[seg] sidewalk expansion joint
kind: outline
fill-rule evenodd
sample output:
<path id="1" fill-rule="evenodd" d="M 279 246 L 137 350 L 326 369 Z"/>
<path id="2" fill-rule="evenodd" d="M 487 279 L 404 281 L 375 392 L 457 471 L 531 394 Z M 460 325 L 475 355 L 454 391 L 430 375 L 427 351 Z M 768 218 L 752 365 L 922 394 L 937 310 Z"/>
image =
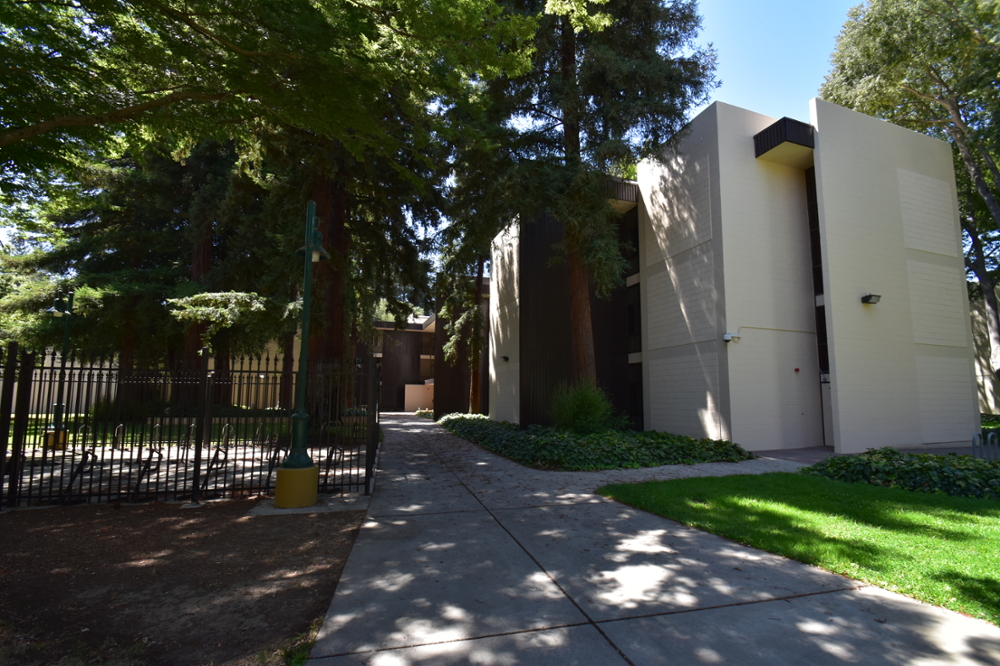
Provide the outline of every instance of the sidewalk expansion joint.
<path id="1" fill-rule="evenodd" d="M 483 639 L 542 632 L 551 630 L 571 628 L 581 626 L 590 626 L 590 622 L 578 622 L 518 630 L 453 639 L 420 643 L 412 643 L 395 646 L 343 652 L 317 656 L 308 658 L 310 661 L 316 659 L 325 659 L 344 656 L 370 654 L 422 647 L 466 642 Z"/>
<path id="2" fill-rule="evenodd" d="M 599 624 L 607 624 L 617 622 L 666 616 L 737 607 L 782 601 L 790 602 L 790 600 L 857 590 L 873 587 L 867 583 L 847 587 L 769 598 L 694 608 L 673 610 L 608 619 L 595 621 Z"/>
<path id="3" fill-rule="evenodd" d="M 491 517 L 508 535 L 539 569 L 580 613 L 586 619 L 588 624 L 594 628 L 619 655 L 628 666 L 636 666 L 582 607 L 554 577 L 497 517 L 491 509 L 467 486 L 465 482 L 452 468 L 433 446 L 428 447 L 456 479 L 476 500 Z"/>
<path id="4" fill-rule="evenodd" d="M 391 517 L 408 517 L 431 516 L 452 514 L 461 513 L 469 513 L 471 514 L 484 513 L 484 509 L 471 509 L 459 510 L 441 511 L 400 512 L 386 513 L 369 513 L 368 518 Z"/>

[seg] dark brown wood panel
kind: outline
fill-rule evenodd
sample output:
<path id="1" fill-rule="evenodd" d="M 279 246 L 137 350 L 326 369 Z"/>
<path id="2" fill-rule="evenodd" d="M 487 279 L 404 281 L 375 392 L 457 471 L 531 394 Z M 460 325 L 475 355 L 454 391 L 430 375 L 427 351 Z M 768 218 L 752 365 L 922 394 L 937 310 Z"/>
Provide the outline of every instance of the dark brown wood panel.
<path id="1" fill-rule="evenodd" d="M 534 222 L 522 225 L 520 239 L 520 410 L 522 427 L 533 424 L 552 425 L 550 413 L 552 397 L 560 385 L 572 381 L 568 296 L 568 275 L 565 261 L 551 261 L 557 252 L 553 247 L 563 241 L 564 225 L 548 216 L 542 216 Z M 592 291 L 591 301 L 598 383 L 606 391 L 617 410 L 634 418 L 637 413 L 641 429 L 641 392 L 637 398 L 634 382 L 630 382 L 628 361 L 629 343 L 629 307 L 626 289 L 623 285 L 606 299 L 598 298 Z M 623 242 L 629 240 L 637 215 L 634 209 L 623 218 L 620 235 Z"/>
<path id="2" fill-rule="evenodd" d="M 419 366 L 421 337 L 420 333 L 404 331 L 384 331 L 385 338 L 382 347 L 380 409 L 387 412 L 402 411 L 405 405 L 405 385 L 422 383 Z"/>

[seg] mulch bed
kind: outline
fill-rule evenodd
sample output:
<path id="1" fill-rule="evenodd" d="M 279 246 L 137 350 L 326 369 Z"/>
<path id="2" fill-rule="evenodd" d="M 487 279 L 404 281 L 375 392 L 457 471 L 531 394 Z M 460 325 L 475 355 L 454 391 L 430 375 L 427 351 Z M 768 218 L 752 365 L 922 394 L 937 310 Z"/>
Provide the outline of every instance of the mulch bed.
<path id="1" fill-rule="evenodd" d="M 0 664 L 83 666 L 93 664 L 124 666 L 244 666 L 282 663 L 278 653 L 325 614 L 365 513 L 360 511 L 281 515 L 247 516 L 254 500 L 210 502 L 202 508 L 184 509 L 180 504 L 102 505 L 7 511 L 0 515 Z"/>

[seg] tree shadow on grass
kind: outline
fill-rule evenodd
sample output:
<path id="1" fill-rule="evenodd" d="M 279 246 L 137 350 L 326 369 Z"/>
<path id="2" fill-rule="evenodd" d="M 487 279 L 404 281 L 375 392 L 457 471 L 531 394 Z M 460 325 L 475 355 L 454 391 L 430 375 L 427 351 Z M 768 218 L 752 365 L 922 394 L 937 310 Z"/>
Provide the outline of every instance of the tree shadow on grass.
<path id="1" fill-rule="evenodd" d="M 966 599 L 975 599 L 975 606 L 964 604 L 961 611 L 973 615 L 977 615 L 977 609 L 994 618 L 1000 618 L 1000 582 L 995 578 L 991 578 L 966 574 L 955 570 L 937 572 L 932 578 L 958 591 Z"/>
<path id="2" fill-rule="evenodd" d="M 636 485 L 608 486 L 599 491 L 625 503 L 747 545 L 881 585 L 904 590 L 933 602 L 933 597 L 946 598 L 942 569 L 954 560 L 935 561 L 927 554 L 935 552 L 957 555 L 959 550 L 980 546 L 984 552 L 995 547 L 993 541 L 974 532 L 975 522 L 1000 520 L 1000 505 L 992 501 L 921 494 L 792 474 L 774 474 L 713 479 L 692 479 Z M 979 604 L 994 623 L 1000 616 L 1000 597 L 1000 579 L 986 577 L 951 582 L 964 605 Z M 917 577 L 924 581 L 912 586 Z"/>

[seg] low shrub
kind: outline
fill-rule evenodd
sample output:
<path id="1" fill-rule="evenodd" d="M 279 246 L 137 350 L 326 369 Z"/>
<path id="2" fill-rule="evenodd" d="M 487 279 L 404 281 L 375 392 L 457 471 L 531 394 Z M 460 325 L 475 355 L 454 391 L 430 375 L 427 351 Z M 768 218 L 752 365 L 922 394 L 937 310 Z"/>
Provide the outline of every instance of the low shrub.
<path id="1" fill-rule="evenodd" d="M 851 483 L 866 483 L 883 487 L 898 488 L 917 492 L 942 493 L 954 496 L 1000 500 L 1000 461 L 975 459 L 970 456 L 953 454 L 905 454 L 888 447 L 856 455 L 832 457 L 800 471 L 804 473 L 822 476 L 835 480 Z"/>
<path id="2" fill-rule="evenodd" d="M 424 418 L 433 419 L 433 410 L 429 409 L 418 409 L 415 413 L 416 416 Z"/>
<path id="3" fill-rule="evenodd" d="M 1000 415 L 983 413 L 981 416 L 981 425 L 983 429 L 991 430 L 1000 428 Z"/>
<path id="4" fill-rule="evenodd" d="M 693 464 L 705 462 L 736 462 L 754 458 L 751 454 L 738 445 L 727 441 L 694 438 L 663 433 L 604 430 L 584 435 L 566 429 L 532 426 L 522 431 L 510 423 L 492 421 L 483 415 L 461 414 L 450 414 L 441 418 L 438 423 L 457 435 L 511 460 L 530 467 L 553 470 L 592 470 L 648 467 L 672 464 Z"/>
<path id="5" fill-rule="evenodd" d="M 352 417 L 367 416 L 367 408 L 363 407 L 353 407 L 351 408 L 345 408 L 341 409 L 340 414 L 341 417 Z"/>
<path id="6" fill-rule="evenodd" d="M 588 382 L 580 382 L 572 386 L 564 384 L 559 386 L 554 395 L 550 414 L 557 427 L 570 430 L 582 434 L 586 434 L 611 429 L 624 429 L 627 425 L 627 418 L 616 415 L 613 405 L 605 392 L 599 387 Z"/>
<path id="7" fill-rule="evenodd" d="M 159 399 L 130 398 L 104 398 L 95 402 L 91 408 L 90 415 L 94 422 L 129 422 L 169 415 L 169 409 L 164 401 Z"/>

